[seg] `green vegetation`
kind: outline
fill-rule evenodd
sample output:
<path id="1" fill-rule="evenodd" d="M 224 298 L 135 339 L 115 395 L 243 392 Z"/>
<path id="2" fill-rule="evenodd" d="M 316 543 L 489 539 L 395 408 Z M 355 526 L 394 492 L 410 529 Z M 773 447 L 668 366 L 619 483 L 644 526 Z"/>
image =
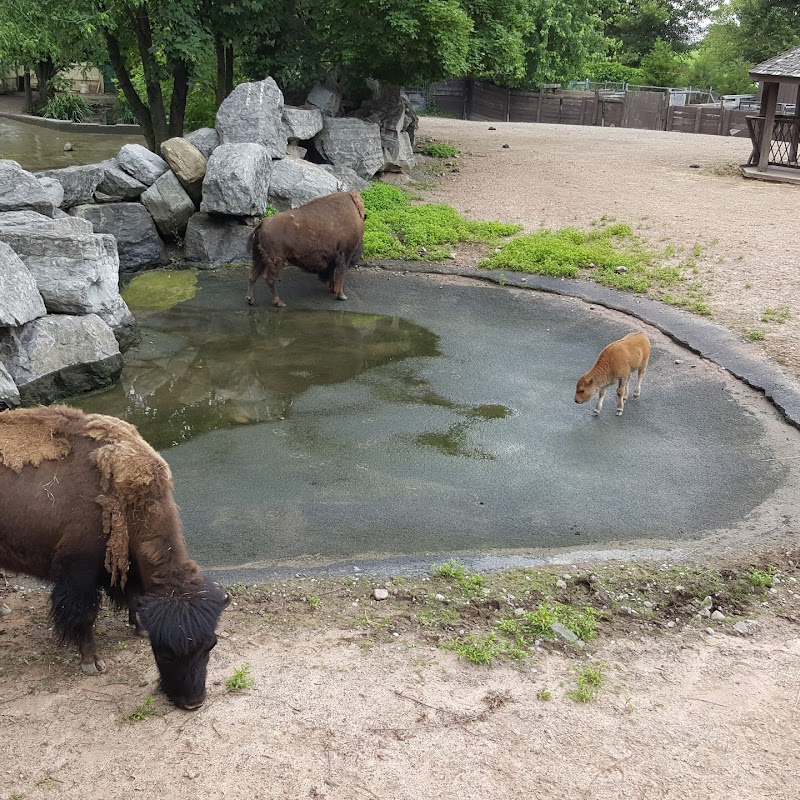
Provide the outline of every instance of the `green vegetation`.
<path id="1" fill-rule="evenodd" d="M 497 222 L 474 222 L 464 219 L 451 206 L 434 204 L 413 205 L 408 194 L 389 184 L 375 183 L 368 189 L 364 190 L 363 195 L 367 215 L 364 237 L 364 258 L 390 258 L 437 261 L 449 258 L 454 244 L 464 241 L 494 243 L 501 237 L 508 236 L 519 231 L 521 226 Z"/>
<path id="2" fill-rule="evenodd" d="M 539 639 L 556 639 L 555 635 L 550 628 L 553 623 L 560 623 L 585 642 L 594 638 L 596 631 L 597 613 L 593 607 L 586 606 L 582 608 L 551 601 L 544 601 L 534 608 L 519 616 L 507 617 L 498 621 L 497 628 L 512 639 L 520 646 L 529 646 Z"/>
<path id="3" fill-rule="evenodd" d="M 787 304 L 775 307 L 765 307 L 761 316 L 761 321 L 778 323 L 782 324 L 787 322 L 791 316 L 791 309 Z"/>
<path id="4" fill-rule="evenodd" d="M 536 695 L 537 699 L 544 701 L 549 701 L 552 697 L 552 693 L 547 686 L 541 686 L 538 691 Z"/>
<path id="5" fill-rule="evenodd" d="M 240 667 L 235 669 L 232 676 L 225 681 L 225 687 L 230 692 L 235 692 L 245 690 L 251 688 L 255 685 L 255 680 L 249 675 L 250 667 L 250 663 L 245 663 Z"/>
<path id="6" fill-rule="evenodd" d="M 194 297 L 197 291 L 197 273 L 193 270 L 165 271 L 159 270 L 153 270 L 136 275 L 122 291 L 123 300 L 132 308 L 159 310 L 171 308 L 178 304 Z"/>
<path id="7" fill-rule="evenodd" d="M 773 586 L 775 572 L 775 568 L 770 566 L 765 569 L 752 568 L 748 576 L 748 580 L 751 585 L 755 587 L 769 588 Z"/>
<path id="8" fill-rule="evenodd" d="M 42 111 L 42 117 L 81 123 L 86 121 L 91 113 L 91 108 L 84 98 L 76 94 L 70 93 L 61 93 L 55 95 L 47 102 Z"/>
<path id="9" fill-rule="evenodd" d="M 122 719 L 123 722 L 129 722 L 142 721 L 153 715 L 155 708 L 155 698 L 152 696 L 147 696 L 142 704 L 129 713 L 125 715 Z"/>
<path id="10" fill-rule="evenodd" d="M 307 603 L 312 610 L 315 611 L 319 609 L 321 604 L 320 598 L 316 596 L 310 596 L 305 598 Z"/>
<path id="11" fill-rule="evenodd" d="M 602 666 L 588 666 L 578 669 L 576 680 L 576 688 L 567 692 L 567 696 L 577 702 L 586 703 L 596 699 L 598 692 L 604 681 L 604 677 L 602 671 Z"/>
<path id="12" fill-rule="evenodd" d="M 265 209 L 262 215 L 261 214 L 262 218 L 266 218 L 274 215 L 279 213 L 277 208 L 272 204 L 268 204 Z"/>
<path id="13" fill-rule="evenodd" d="M 744 334 L 745 338 L 751 341 L 763 341 L 766 337 L 765 331 L 761 328 L 751 328 L 746 330 Z"/>
<path id="14" fill-rule="evenodd" d="M 452 560 L 450 560 L 441 564 L 432 566 L 432 574 L 434 578 L 439 578 L 450 581 L 456 585 L 462 592 L 464 597 L 470 598 L 482 595 L 486 584 L 486 580 L 482 575 L 468 572 L 464 566 Z"/>
<path id="15" fill-rule="evenodd" d="M 432 142 L 421 145 L 418 151 L 422 154 L 426 156 L 438 158 L 453 158 L 458 156 L 460 152 L 457 148 L 447 143 L 437 142 Z"/>

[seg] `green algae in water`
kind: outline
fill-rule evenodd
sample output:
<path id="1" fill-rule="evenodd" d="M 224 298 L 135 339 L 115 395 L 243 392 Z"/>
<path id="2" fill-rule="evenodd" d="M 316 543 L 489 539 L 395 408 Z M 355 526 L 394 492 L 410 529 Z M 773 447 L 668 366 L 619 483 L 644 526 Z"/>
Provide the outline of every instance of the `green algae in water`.
<path id="1" fill-rule="evenodd" d="M 488 420 L 497 419 L 504 419 L 511 416 L 511 410 L 505 406 L 497 404 L 483 404 L 471 408 L 471 415 L 477 417 Z"/>
<path id="2" fill-rule="evenodd" d="M 163 310 L 171 308 L 182 302 L 192 299 L 197 291 L 197 272 L 193 270 L 181 270 L 177 271 L 156 271 L 146 272 L 133 278 L 122 292 L 122 296 L 129 307 L 134 308 L 157 310 Z"/>

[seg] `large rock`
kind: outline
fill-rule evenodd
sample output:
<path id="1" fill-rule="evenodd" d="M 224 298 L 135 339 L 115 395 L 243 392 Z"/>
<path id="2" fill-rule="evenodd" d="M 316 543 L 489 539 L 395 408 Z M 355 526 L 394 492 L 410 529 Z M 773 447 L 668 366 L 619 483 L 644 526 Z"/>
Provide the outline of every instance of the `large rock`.
<path id="1" fill-rule="evenodd" d="M 0 327 L 17 327 L 45 315 L 47 311 L 32 275 L 21 260 L 7 243 L 0 241 Z"/>
<path id="2" fill-rule="evenodd" d="M 119 263 L 115 237 L 103 234 L 94 234 L 90 221 L 75 217 L 53 219 L 31 212 L 11 212 L 0 216 L 0 241 L 4 241 L 16 252 L 32 275 L 49 314 L 98 314 L 119 334 L 121 346 L 126 346 L 137 326 L 118 291 Z"/>
<path id="3" fill-rule="evenodd" d="M 335 176 L 318 166 L 309 162 L 291 159 L 285 159 L 274 162 L 269 187 L 269 202 L 281 211 L 298 207 L 317 197 L 327 195 L 340 190 L 342 185 Z"/>
<path id="4" fill-rule="evenodd" d="M 48 403 L 108 386 L 119 378 L 124 363 L 112 330 L 95 314 L 83 316 L 49 315 L 20 327 L 0 330 L 0 358 L 17 387 L 23 404 Z"/>
<path id="5" fill-rule="evenodd" d="M 382 130 L 381 134 L 384 156 L 384 170 L 409 173 L 417 163 L 409 135 L 403 131 L 399 132 Z"/>
<path id="6" fill-rule="evenodd" d="M 215 213 L 237 216 L 261 216 L 268 203 L 268 195 L 272 163 L 268 150 L 261 145 L 252 143 L 222 144 L 213 153 L 208 162 L 207 172 L 203 185 L 203 197 L 200 210 L 207 213 Z"/>
<path id="7" fill-rule="evenodd" d="M 306 101 L 309 104 L 316 107 L 324 114 L 330 116 L 334 116 L 339 113 L 342 105 L 342 96 L 340 92 L 330 88 L 320 83 L 318 83 L 313 86 L 308 95 Z"/>
<path id="8" fill-rule="evenodd" d="M 202 182 L 206 172 L 207 164 L 207 159 L 197 147 L 182 137 L 175 137 L 162 143 L 161 148 L 162 155 L 167 162 L 185 190 L 198 208 L 200 203 Z"/>
<path id="9" fill-rule="evenodd" d="M 160 233 L 165 239 L 174 240 L 184 235 L 188 220 L 195 211 L 195 204 L 184 189 L 174 173 L 170 170 L 162 175 L 154 184 L 141 195 L 141 201 L 152 217 Z"/>
<path id="10" fill-rule="evenodd" d="M 98 313 L 99 317 L 107 324 L 112 331 L 122 352 L 140 343 L 142 338 L 141 331 L 137 322 L 121 295 L 117 295 L 112 302 L 109 307 Z"/>
<path id="11" fill-rule="evenodd" d="M 0 410 L 13 408 L 20 405 L 20 399 L 19 392 L 11 376 L 1 362 L 0 364 Z"/>
<path id="12" fill-rule="evenodd" d="M 63 202 L 65 193 L 62 184 L 54 178 L 48 177 L 41 177 L 37 176 L 38 181 L 53 203 L 56 208 L 59 208 Z"/>
<path id="13" fill-rule="evenodd" d="M 340 183 L 343 191 L 362 191 L 370 187 L 370 183 L 362 178 L 350 167 L 323 164 L 318 166 L 336 177 Z"/>
<path id="14" fill-rule="evenodd" d="M 167 260 L 164 244 L 158 234 L 153 219 L 144 206 L 138 203 L 109 203 L 101 205 L 94 204 L 77 206 L 70 209 L 70 214 L 90 222 L 95 233 L 111 234 L 116 238 L 120 269 L 124 271 L 133 271 L 162 264 Z"/>
<path id="15" fill-rule="evenodd" d="M 96 196 L 100 194 L 113 198 L 118 202 L 124 200 L 137 200 L 147 187 L 145 184 L 120 168 L 115 159 L 100 162 L 104 169 L 104 176 L 96 188 Z"/>
<path id="16" fill-rule="evenodd" d="M 162 158 L 145 147 L 138 144 L 126 144 L 121 149 L 117 157 L 117 164 L 124 171 L 149 187 L 163 174 L 170 168 Z"/>
<path id="17" fill-rule="evenodd" d="M 215 128 L 201 128 L 188 134 L 184 137 L 199 150 L 207 160 L 216 147 L 220 144 L 219 134 Z"/>
<path id="18" fill-rule="evenodd" d="M 286 151 L 286 138 L 282 126 L 283 94 L 273 79 L 269 77 L 264 80 L 257 82 L 239 84 L 220 106 L 216 119 L 216 127 L 222 144 L 255 143 L 264 146 L 268 151 L 271 158 L 279 158 L 284 156 Z"/>
<path id="19" fill-rule="evenodd" d="M 30 173 L 23 170 L 17 162 L 9 160 L 0 160 L 0 212 L 23 210 L 32 210 L 50 217 L 54 215 L 54 204 L 38 180 Z"/>
<path id="20" fill-rule="evenodd" d="M 36 177 L 41 178 L 51 178 L 57 180 L 63 188 L 64 194 L 60 207 L 64 209 L 77 205 L 91 202 L 96 188 L 103 178 L 105 170 L 103 164 L 84 165 L 72 166 L 59 169 L 37 172 Z"/>
<path id="21" fill-rule="evenodd" d="M 201 268 L 227 263 L 240 261 L 251 262 L 251 250 L 248 239 L 253 227 L 242 223 L 236 218 L 224 218 L 203 213 L 197 213 L 189 220 L 184 241 L 184 260 L 195 263 Z"/>
<path id="22" fill-rule="evenodd" d="M 323 130 L 315 136 L 314 141 L 318 152 L 331 164 L 351 167 L 362 179 L 369 180 L 383 167 L 384 157 L 379 125 L 353 118 L 335 118 L 325 117 Z"/>
<path id="23" fill-rule="evenodd" d="M 323 125 L 322 112 L 318 109 L 307 109 L 288 106 L 284 106 L 282 116 L 284 131 L 287 139 L 309 140 L 322 130 Z"/>

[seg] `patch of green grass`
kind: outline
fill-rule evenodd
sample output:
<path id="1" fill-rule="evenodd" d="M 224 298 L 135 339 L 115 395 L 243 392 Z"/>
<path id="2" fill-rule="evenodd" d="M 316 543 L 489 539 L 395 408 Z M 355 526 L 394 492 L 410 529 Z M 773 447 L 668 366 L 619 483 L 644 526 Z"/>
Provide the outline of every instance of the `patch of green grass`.
<path id="1" fill-rule="evenodd" d="M 171 308 L 178 304 L 194 297 L 197 291 L 197 272 L 193 270 L 164 271 L 154 270 L 137 275 L 128 284 L 121 293 L 123 298 L 129 307 L 134 308 L 161 310 Z"/>
<path id="2" fill-rule="evenodd" d="M 273 204 L 268 204 L 265 209 L 261 216 L 262 218 L 266 218 L 274 215 L 280 212 L 278 210 Z"/>
<path id="3" fill-rule="evenodd" d="M 316 596 L 310 596 L 305 598 L 307 603 L 312 610 L 315 611 L 319 609 L 321 604 L 320 598 Z"/>
<path id="4" fill-rule="evenodd" d="M 787 304 L 775 307 L 765 307 L 761 316 L 761 321 L 766 322 L 773 322 L 782 324 L 787 322 L 791 316 L 791 309 Z"/>
<path id="5" fill-rule="evenodd" d="M 447 143 L 441 142 L 432 142 L 421 145 L 417 151 L 426 156 L 438 158 L 452 158 L 458 156 L 460 152 L 457 148 Z"/>
<path id="6" fill-rule="evenodd" d="M 689 287 L 684 295 L 677 295 L 670 293 L 665 293 L 660 296 L 662 302 L 682 308 L 702 316 L 713 317 L 713 311 L 710 305 L 705 298 L 705 293 L 700 289 L 696 287 Z"/>
<path id="7" fill-rule="evenodd" d="M 432 574 L 434 578 L 441 578 L 450 581 L 455 584 L 461 589 L 464 596 L 468 598 L 472 598 L 483 595 L 483 590 L 486 585 L 486 579 L 482 576 L 478 574 L 468 572 L 464 566 L 452 560 L 437 565 L 432 565 Z"/>
<path id="8" fill-rule="evenodd" d="M 589 641 L 595 636 L 597 620 L 597 612 L 590 606 L 579 608 L 553 601 L 546 601 L 541 603 L 534 609 L 527 611 L 521 616 L 506 617 L 497 623 L 497 628 L 506 635 L 514 639 L 519 646 L 528 646 L 541 638 L 552 639 L 556 637 L 549 626 L 557 622 L 563 625 L 584 641 Z"/>
<path id="9" fill-rule="evenodd" d="M 453 624 L 460 618 L 457 610 L 449 606 L 439 604 L 435 606 L 431 605 L 427 609 L 417 612 L 417 618 L 422 625 L 429 628 L 446 627 Z"/>
<path id="10" fill-rule="evenodd" d="M 753 568 L 747 576 L 747 579 L 750 584 L 755 587 L 763 587 L 767 588 L 772 587 L 775 573 L 775 568 L 770 566 L 765 569 Z"/>
<path id="11" fill-rule="evenodd" d="M 544 701 L 549 701 L 552 697 L 552 693 L 547 686 L 541 686 L 538 691 L 536 695 L 537 699 Z"/>
<path id="12" fill-rule="evenodd" d="M 471 663 L 478 665 L 489 665 L 497 658 L 503 657 L 511 659 L 521 660 L 527 657 L 527 653 L 523 650 L 509 641 L 499 638 L 494 631 L 485 636 L 478 636 L 472 635 L 458 638 L 444 645 L 445 649 L 451 650 Z"/>
<path id="13" fill-rule="evenodd" d="M 752 328 L 745 331 L 744 336 L 747 340 L 752 341 L 763 341 L 766 335 L 764 330 L 760 328 Z"/>
<path id="14" fill-rule="evenodd" d="M 692 256 L 695 258 L 700 258 L 703 253 L 703 247 L 697 242 L 693 247 L 692 252 Z"/>
<path id="15" fill-rule="evenodd" d="M 234 692 L 252 688 L 255 684 L 255 680 L 249 675 L 250 667 L 250 663 L 245 663 L 240 667 L 235 669 L 233 675 L 225 681 L 226 689 L 230 692 Z"/>
<path id="16" fill-rule="evenodd" d="M 153 715 L 155 708 L 155 697 L 150 695 L 146 697 L 143 703 L 127 714 L 123 716 L 122 721 L 128 722 L 142 721 Z"/>
<path id="17" fill-rule="evenodd" d="M 576 688 L 567 692 L 567 696 L 577 702 L 586 703 L 596 699 L 598 692 L 604 681 L 604 677 L 600 666 L 588 666 L 579 670 L 576 679 Z"/>
<path id="18" fill-rule="evenodd" d="M 48 101 L 42 113 L 42 117 L 53 119 L 63 120 L 80 123 L 85 121 L 91 114 L 91 108 L 85 99 L 79 95 L 68 92 L 61 94 L 57 94 Z"/>
<path id="19" fill-rule="evenodd" d="M 508 236 L 520 230 L 521 226 L 497 222 L 475 222 L 462 218 L 451 206 L 436 204 L 424 204 L 412 205 L 409 195 L 398 188 L 387 184 L 375 183 L 362 193 L 367 214 L 364 236 L 364 258 L 401 258 L 409 260 L 439 261 L 450 257 L 453 245 L 459 242 L 475 242 L 494 243 L 501 237 Z"/>

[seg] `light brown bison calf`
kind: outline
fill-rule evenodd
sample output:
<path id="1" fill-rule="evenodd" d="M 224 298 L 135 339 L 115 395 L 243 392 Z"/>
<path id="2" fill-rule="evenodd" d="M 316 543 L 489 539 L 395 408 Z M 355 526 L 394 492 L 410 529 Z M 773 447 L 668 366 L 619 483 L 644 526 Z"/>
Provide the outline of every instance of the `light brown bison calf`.
<path id="1" fill-rule="evenodd" d="M 365 213 L 362 197 L 358 192 L 338 192 L 312 200 L 299 208 L 282 212 L 261 220 L 251 235 L 252 259 L 247 297 L 249 303 L 254 304 L 253 294 L 256 281 L 263 274 L 271 292 L 274 306 L 285 307 L 274 285 L 284 265 L 289 262 L 309 272 L 317 273 L 321 281 L 328 281 L 330 290 L 339 300 L 347 300 L 343 288 L 344 278 L 349 267 L 357 263 L 362 255 Z"/>
<path id="2" fill-rule="evenodd" d="M 602 350 L 594 366 L 578 380 L 575 395 L 575 402 L 581 404 L 590 400 L 595 393 L 599 394 L 598 402 L 593 412 L 594 416 L 601 412 L 606 391 L 611 385 L 617 384 L 617 402 L 616 415 L 623 415 L 624 403 L 628 396 L 628 387 L 631 375 L 634 370 L 639 371 L 634 397 L 639 397 L 650 356 L 651 347 L 648 337 L 642 332 L 633 332 L 610 344 Z"/>

